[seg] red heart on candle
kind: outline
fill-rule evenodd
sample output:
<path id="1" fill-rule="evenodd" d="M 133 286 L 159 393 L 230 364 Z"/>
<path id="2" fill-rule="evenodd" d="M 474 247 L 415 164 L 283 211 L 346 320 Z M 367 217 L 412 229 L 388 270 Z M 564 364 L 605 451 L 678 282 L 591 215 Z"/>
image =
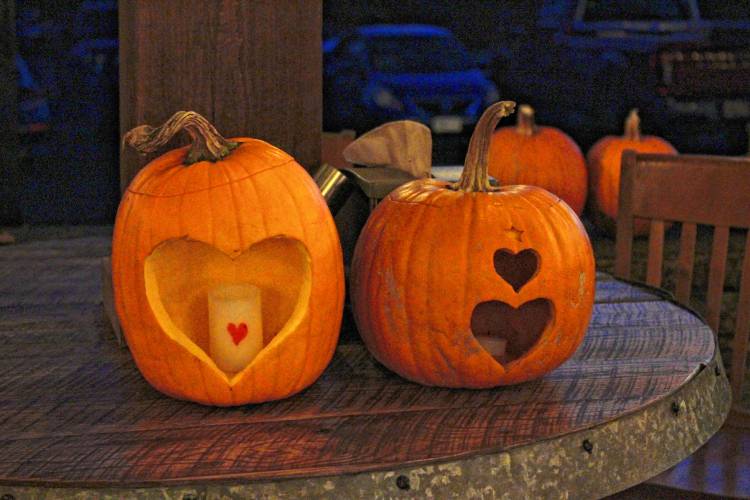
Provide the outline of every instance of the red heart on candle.
<path id="1" fill-rule="evenodd" d="M 230 323 L 227 325 L 227 329 L 232 338 L 235 345 L 239 345 L 239 344 L 247 335 L 248 330 L 247 326 L 244 322 L 237 325 L 233 324 L 235 323 Z"/>

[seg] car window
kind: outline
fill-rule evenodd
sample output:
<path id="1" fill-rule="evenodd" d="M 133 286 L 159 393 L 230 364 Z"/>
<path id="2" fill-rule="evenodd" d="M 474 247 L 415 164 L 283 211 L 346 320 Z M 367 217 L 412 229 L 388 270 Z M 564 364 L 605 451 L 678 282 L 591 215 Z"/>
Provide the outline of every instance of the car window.
<path id="1" fill-rule="evenodd" d="M 674 0 L 645 1 L 641 0 L 588 0 L 585 4 L 583 20 L 587 22 L 612 21 L 655 21 L 686 20 L 690 19 L 690 9 L 685 1 Z"/>
<path id="2" fill-rule="evenodd" d="M 462 46 L 454 38 L 446 36 L 390 36 L 386 37 L 374 37 L 368 40 L 368 51 L 373 68 L 378 71 L 388 73 L 428 73 L 465 70 L 471 67 L 468 56 Z"/>
<path id="3" fill-rule="evenodd" d="M 750 20 L 750 0 L 734 0 L 730 1 L 722 0 L 698 0 L 698 6 L 702 18 L 709 20 Z"/>

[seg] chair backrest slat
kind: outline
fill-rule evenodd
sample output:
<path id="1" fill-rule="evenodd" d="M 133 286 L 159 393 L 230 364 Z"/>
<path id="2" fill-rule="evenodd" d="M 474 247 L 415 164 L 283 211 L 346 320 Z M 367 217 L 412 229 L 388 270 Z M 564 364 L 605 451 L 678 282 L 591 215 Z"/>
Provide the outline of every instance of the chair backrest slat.
<path id="1" fill-rule="evenodd" d="M 745 376 L 748 348 L 748 344 L 750 340 L 750 233 L 746 238 L 740 286 L 740 292 L 737 307 L 737 312 L 735 333 L 732 345 L 731 383 L 733 392 L 734 401 L 738 403 L 742 398 L 741 386 Z"/>
<path id="2" fill-rule="evenodd" d="M 676 282 L 675 295 L 678 301 L 688 304 L 690 299 L 694 261 L 694 254 L 697 229 L 697 224 L 688 222 L 682 224 L 680 240 L 680 247 L 676 269 Z"/>
<path id="3" fill-rule="evenodd" d="M 664 238 L 664 229 L 665 225 L 663 220 L 655 219 L 651 221 L 649 239 L 646 283 L 652 286 L 660 287 L 662 279 L 662 269 Z"/>
<path id="4" fill-rule="evenodd" d="M 629 279 L 631 271 L 632 248 L 632 244 L 634 228 L 634 219 L 626 215 L 632 212 L 633 176 L 635 172 L 635 165 L 636 155 L 634 151 L 628 150 L 623 153 L 621 164 L 622 163 L 619 199 L 619 207 L 616 231 L 615 275 L 622 278 Z M 627 163 L 628 168 L 624 168 Z"/>
<path id="5" fill-rule="evenodd" d="M 706 295 L 707 299 L 707 320 L 714 333 L 718 333 L 725 277 L 726 262 L 729 238 L 729 228 L 726 226 L 716 226 L 714 229 L 712 247 L 709 267 L 709 271 L 707 291 Z"/>

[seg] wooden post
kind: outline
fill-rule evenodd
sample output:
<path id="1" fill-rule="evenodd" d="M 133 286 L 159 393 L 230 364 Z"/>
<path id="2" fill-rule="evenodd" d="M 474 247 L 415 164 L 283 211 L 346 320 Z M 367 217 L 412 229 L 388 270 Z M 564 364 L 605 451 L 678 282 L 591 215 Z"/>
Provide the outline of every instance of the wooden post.
<path id="1" fill-rule="evenodd" d="M 120 60 L 120 129 L 122 133 L 139 124 L 159 125 L 177 110 L 193 110 L 207 117 L 225 137 L 250 136 L 265 140 L 285 150 L 307 168 L 319 165 L 322 127 L 322 0 L 277 1 L 270 0 L 121 0 L 119 4 Z M 125 151 L 120 159 L 121 189 L 125 188 L 149 158 L 139 158 L 133 151 Z"/>

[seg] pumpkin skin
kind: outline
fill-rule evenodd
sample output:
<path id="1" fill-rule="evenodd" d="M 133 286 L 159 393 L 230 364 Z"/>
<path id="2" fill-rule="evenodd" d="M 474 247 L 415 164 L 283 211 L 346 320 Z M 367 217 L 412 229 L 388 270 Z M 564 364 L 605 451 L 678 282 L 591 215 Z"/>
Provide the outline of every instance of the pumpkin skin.
<path id="1" fill-rule="evenodd" d="M 640 153 L 676 154 L 677 150 L 667 141 L 659 137 L 650 135 L 640 135 L 640 120 L 635 109 L 630 112 L 625 124 L 625 133 L 621 136 L 606 136 L 597 141 L 589 150 L 586 157 L 589 170 L 591 201 L 595 224 L 602 229 L 614 235 L 619 203 L 619 191 L 622 153 L 626 150 L 633 150 Z M 641 236 L 648 234 L 650 225 L 648 221 L 637 218 L 634 222 L 634 235 Z"/>
<path id="2" fill-rule="evenodd" d="M 173 397 L 211 405 L 225 406 L 276 400 L 297 393 L 314 382 L 328 364 L 336 347 L 343 309 L 344 289 L 342 252 L 333 219 L 313 180 L 290 155 L 258 139 L 236 138 L 237 147 L 223 159 L 184 164 L 189 147 L 173 150 L 152 161 L 137 175 L 125 193 L 116 217 L 112 257 L 115 306 L 134 360 L 146 380 L 158 390 Z M 264 348 L 243 371 L 233 375 L 222 372 L 207 353 L 207 325 L 190 326 L 187 317 L 205 317 L 206 302 L 204 281 L 231 279 L 258 283 L 263 293 Z M 293 281 L 297 297 L 283 298 L 285 283 L 275 283 L 281 279 Z M 183 304 L 179 304 L 182 296 L 192 297 Z M 186 317 L 169 316 L 176 311 Z M 283 317 L 271 318 L 278 310 Z"/>
<path id="3" fill-rule="evenodd" d="M 593 253 L 586 232 L 572 209 L 546 190 L 532 186 L 508 186 L 492 189 L 487 182 L 484 191 L 464 188 L 463 179 L 456 185 L 432 179 L 415 180 L 398 188 L 377 206 L 361 233 L 353 257 L 350 290 L 356 324 L 367 347 L 377 360 L 403 377 L 421 384 L 457 388 L 485 388 L 528 381 L 546 374 L 572 355 L 583 339 L 593 306 L 595 273 Z M 480 304 L 501 305 L 506 312 L 496 318 L 520 330 L 538 315 L 533 304 L 545 303 L 549 313 L 540 334 L 510 361 L 496 359 L 477 339 L 473 321 Z M 497 270 L 499 253 L 513 256 L 510 269 L 520 268 L 523 252 L 536 255 L 536 270 L 532 265 L 520 280 L 503 278 Z M 505 115 L 513 103 L 503 102 L 490 107 L 478 124 L 474 135 L 485 133 L 485 150 L 496 121 L 486 123 L 487 114 Z M 471 144 L 464 173 L 468 171 Z"/>
<path id="4" fill-rule="evenodd" d="M 492 137 L 489 155 L 489 173 L 502 185 L 511 185 L 522 184 L 539 186 L 560 197 L 580 216 L 583 211 L 587 197 L 588 183 L 588 173 L 583 155 L 578 145 L 566 134 L 555 127 L 539 126 L 534 123 L 534 110 L 529 106 L 523 105 L 519 107 L 518 124 L 514 127 L 502 127 L 496 130 Z"/>

